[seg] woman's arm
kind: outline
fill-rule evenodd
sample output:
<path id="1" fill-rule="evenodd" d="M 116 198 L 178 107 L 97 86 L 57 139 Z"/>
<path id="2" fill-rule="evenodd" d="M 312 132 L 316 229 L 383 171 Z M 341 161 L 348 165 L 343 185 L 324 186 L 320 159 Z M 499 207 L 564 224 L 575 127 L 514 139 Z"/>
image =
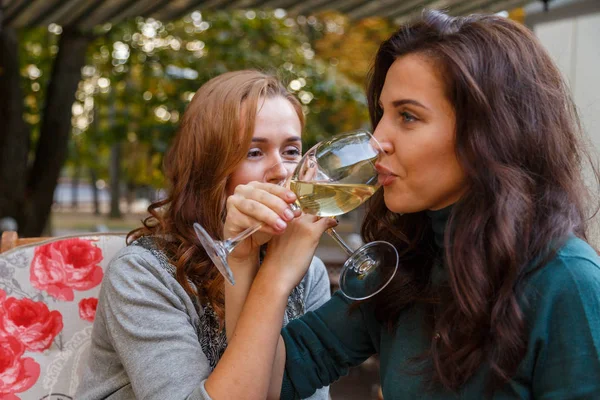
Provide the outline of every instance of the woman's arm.
<path id="1" fill-rule="evenodd" d="M 319 388 L 329 385 L 348 373 L 350 368 L 358 365 L 376 352 L 380 337 L 380 327 L 370 310 L 364 306 L 351 308 L 353 303 L 338 291 L 332 296 L 331 300 L 318 309 L 290 322 L 282 331 L 286 354 L 285 365 L 285 374 L 281 391 L 282 400 L 309 397 Z"/>
<path id="2" fill-rule="evenodd" d="M 296 197 L 291 191 L 276 185 L 258 182 L 252 182 L 245 185 L 237 185 L 234 194 L 227 199 L 227 215 L 224 227 L 224 237 L 231 238 L 248 228 L 263 223 L 264 225 L 259 231 L 236 246 L 233 252 L 228 256 L 228 263 L 231 268 L 236 282 L 235 286 L 225 283 L 225 317 L 227 338 L 229 342 L 235 330 L 239 316 L 259 267 L 259 258 L 260 246 L 270 240 L 273 235 L 281 234 L 285 229 L 277 226 L 280 221 L 288 222 L 301 213 L 296 212 L 291 215 L 285 215 L 290 203 L 294 201 Z"/>
<path id="3" fill-rule="evenodd" d="M 228 342 L 231 341 L 241 312 L 248 295 L 251 286 L 259 267 L 259 255 L 258 251 L 254 254 L 249 255 L 246 260 L 241 260 L 230 257 L 228 263 L 231 268 L 237 283 L 232 285 L 225 281 L 225 321 L 226 333 Z"/>
<path id="4" fill-rule="evenodd" d="M 277 381 L 276 388 L 278 393 L 283 373 L 284 349 L 278 346 L 284 313 L 290 292 L 300 281 L 305 274 L 320 237 L 325 230 L 335 225 L 335 221 L 328 219 L 319 220 L 313 216 L 305 215 L 292 222 L 285 234 L 272 239 L 265 259 L 254 280 L 226 351 L 215 369 L 206 382 L 206 390 L 214 399 L 229 398 L 264 399 L 269 391 L 270 381 Z"/>

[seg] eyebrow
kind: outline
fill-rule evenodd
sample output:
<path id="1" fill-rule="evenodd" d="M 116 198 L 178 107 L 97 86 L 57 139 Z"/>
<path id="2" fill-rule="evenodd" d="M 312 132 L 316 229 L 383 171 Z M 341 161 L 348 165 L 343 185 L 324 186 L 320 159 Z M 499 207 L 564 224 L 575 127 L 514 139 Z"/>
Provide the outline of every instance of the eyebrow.
<path id="1" fill-rule="evenodd" d="M 260 137 L 253 137 L 252 140 L 252 142 L 257 143 L 266 143 L 270 141 L 266 138 Z M 285 143 L 292 142 L 300 142 L 301 140 L 301 138 L 297 136 L 293 136 L 288 138 L 284 141 Z"/>
<path id="2" fill-rule="evenodd" d="M 421 103 L 415 100 L 411 99 L 400 99 L 402 100 L 398 100 L 392 101 L 392 104 L 395 108 L 408 104 L 423 108 L 427 110 L 431 110 L 430 109 Z M 379 108 L 383 108 L 381 101 L 379 101 Z"/>

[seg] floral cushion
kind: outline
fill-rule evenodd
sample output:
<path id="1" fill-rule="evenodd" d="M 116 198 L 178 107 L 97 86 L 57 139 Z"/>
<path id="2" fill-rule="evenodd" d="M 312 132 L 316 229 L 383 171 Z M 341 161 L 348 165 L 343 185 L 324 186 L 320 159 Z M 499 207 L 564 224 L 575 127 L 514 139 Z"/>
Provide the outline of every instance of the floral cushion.
<path id="1" fill-rule="evenodd" d="M 0 254 L 0 400 L 15 399 L 31 400 L 44 399 L 62 400 L 73 399 L 88 350 L 101 281 L 108 263 L 118 250 L 125 246 L 125 236 L 118 234 L 92 234 L 84 236 L 55 238 L 35 245 L 21 246 Z"/>

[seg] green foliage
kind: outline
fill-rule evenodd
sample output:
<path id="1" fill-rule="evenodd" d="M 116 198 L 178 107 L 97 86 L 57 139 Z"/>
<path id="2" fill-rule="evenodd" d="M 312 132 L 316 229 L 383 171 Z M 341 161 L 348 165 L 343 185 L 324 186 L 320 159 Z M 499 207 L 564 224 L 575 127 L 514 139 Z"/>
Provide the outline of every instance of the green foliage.
<path id="1" fill-rule="evenodd" d="M 368 121 L 363 87 L 347 78 L 330 62 L 321 60 L 316 56 L 311 40 L 322 38 L 314 29 L 307 29 L 306 20 L 295 20 L 278 11 L 232 11 L 201 14 L 197 11 L 182 19 L 168 23 L 142 18 L 127 21 L 115 26 L 106 25 L 97 27 L 94 32 L 98 36 L 89 47 L 88 64 L 82 69 L 82 77 L 73 107 L 73 139 L 70 146 L 69 166 L 77 165 L 97 169 L 100 178 L 106 178 L 111 146 L 116 142 L 123 143 L 123 180 L 135 185 L 163 186 L 161 171 L 162 157 L 176 131 L 179 120 L 195 91 L 210 78 L 227 71 L 252 68 L 277 74 L 300 99 L 307 117 L 307 124 L 304 137 L 306 148 L 333 134 L 365 126 Z M 61 27 L 54 26 L 24 32 L 22 61 L 26 95 L 26 120 L 36 133 L 39 128 L 45 90 L 53 57 L 57 51 L 57 40 Z"/>

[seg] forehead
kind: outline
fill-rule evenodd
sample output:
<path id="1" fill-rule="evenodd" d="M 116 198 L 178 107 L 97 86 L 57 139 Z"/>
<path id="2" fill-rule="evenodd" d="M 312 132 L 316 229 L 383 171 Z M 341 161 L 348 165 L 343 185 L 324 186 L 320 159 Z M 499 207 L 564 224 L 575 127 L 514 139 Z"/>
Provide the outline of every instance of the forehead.
<path id="1" fill-rule="evenodd" d="M 268 98 L 260 99 L 258 104 L 255 124 L 254 137 L 260 136 L 270 140 L 284 140 L 292 136 L 300 136 L 302 127 L 300 120 L 296 111 L 292 104 L 286 98 L 279 96 Z"/>
<path id="2" fill-rule="evenodd" d="M 396 59 L 388 70 L 380 98 L 381 102 L 386 102 L 398 100 L 402 98 L 410 98 L 418 100 L 426 100 L 433 101 L 437 97 L 446 97 L 445 92 L 445 84 L 441 77 L 441 72 L 439 68 L 431 58 L 421 55 L 409 54 Z"/>

